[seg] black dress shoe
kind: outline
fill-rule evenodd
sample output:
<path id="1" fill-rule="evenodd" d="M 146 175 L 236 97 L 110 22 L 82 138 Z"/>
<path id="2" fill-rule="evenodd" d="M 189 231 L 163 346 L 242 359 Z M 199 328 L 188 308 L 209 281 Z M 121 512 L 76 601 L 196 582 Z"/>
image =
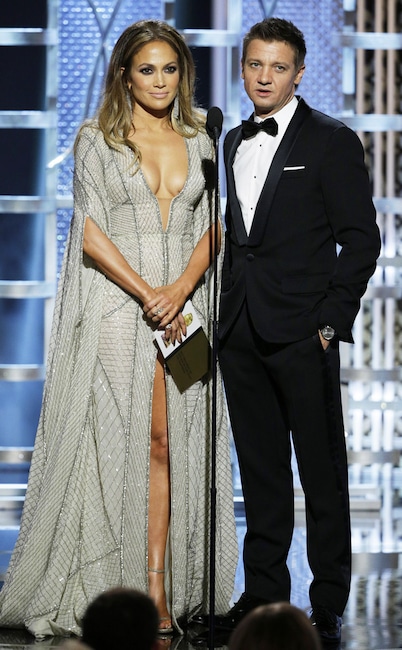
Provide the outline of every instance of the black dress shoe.
<path id="1" fill-rule="evenodd" d="M 233 630 L 242 619 L 252 610 L 261 605 L 268 604 L 269 601 L 255 597 L 246 593 L 243 593 L 240 598 L 226 615 L 214 615 L 214 625 L 215 629 L 229 630 Z M 208 627 L 210 623 L 210 615 L 200 614 L 192 617 L 192 623 L 199 624 Z"/>
<path id="2" fill-rule="evenodd" d="M 322 640 L 328 643 L 339 643 L 341 636 L 342 619 L 337 614 L 326 608 L 321 606 L 313 606 L 312 613 L 310 617 L 310 620 L 312 624 L 316 629 Z"/>
<path id="3" fill-rule="evenodd" d="M 218 648 L 223 647 L 227 647 L 229 642 L 230 637 L 232 633 L 232 630 L 226 630 L 214 631 L 213 639 L 210 638 L 209 632 L 205 632 L 188 639 L 191 645 L 196 648 L 211 647 Z M 210 644 L 212 639 L 212 645 Z"/>

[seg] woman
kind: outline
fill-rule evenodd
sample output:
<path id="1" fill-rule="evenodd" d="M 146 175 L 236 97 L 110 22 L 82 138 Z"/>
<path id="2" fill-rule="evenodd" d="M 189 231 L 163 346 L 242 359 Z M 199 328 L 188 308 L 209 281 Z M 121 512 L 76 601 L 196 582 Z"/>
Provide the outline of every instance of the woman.
<path id="1" fill-rule="evenodd" d="M 166 337 L 180 341 L 187 329 L 180 311 L 189 296 L 207 332 L 211 318 L 208 270 L 211 264 L 213 234 L 213 190 L 205 175 L 214 154 L 200 115 L 192 107 L 194 71 L 191 55 L 181 36 L 166 23 L 142 20 L 126 29 L 116 43 L 109 66 L 104 97 L 97 121 L 82 126 L 75 145 L 74 212 L 56 304 L 44 398 L 19 537 L 0 599 L 0 625 L 25 625 L 35 636 L 80 633 L 80 621 L 88 603 L 102 591 L 120 584 L 149 592 L 158 607 L 161 633 L 177 630 L 196 608 L 207 605 L 209 448 L 211 389 L 209 381 L 198 381 L 181 395 L 165 368 L 153 340 L 154 328 L 164 328 Z M 237 554 L 227 432 L 220 394 L 217 417 L 217 545 L 216 610 L 224 612 L 232 593 Z"/>

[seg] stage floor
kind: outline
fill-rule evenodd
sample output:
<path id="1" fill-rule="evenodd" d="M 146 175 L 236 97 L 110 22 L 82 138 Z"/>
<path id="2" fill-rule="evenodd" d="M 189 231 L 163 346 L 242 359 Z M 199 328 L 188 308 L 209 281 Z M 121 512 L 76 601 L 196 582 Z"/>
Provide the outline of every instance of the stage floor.
<path id="1" fill-rule="evenodd" d="M 370 483 L 351 488 L 353 568 L 352 587 L 343 622 L 342 641 L 339 647 L 332 645 L 332 650 L 394 650 L 402 647 L 402 582 L 401 578 L 402 536 L 402 504 L 400 482 L 392 472 L 388 479 L 377 481 L 375 487 Z M 292 580 L 291 603 L 309 611 L 308 590 L 311 577 L 306 555 L 305 545 L 304 504 L 300 491 L 296 487 L 296 526 L 288 562 Z M 62 645 L 65 639 L 57 638 L 36 641 L 28 634 L 19 630 L 0 629 L 0 650 L 44 650 Z M 185 637 L 176 637 L 169 641 L 161 641 L 160 647 L 182 650 L 193 650 L 189 634 Z M 241 499 L 238 495 L 235 501 L 238 536 L 241 557 L 245 523 Z M 237 600 L 243 590 L 244 579 L 242 565 L 239 560 L 233 601 Z M 1 513 L 0 509 L 0 537 L 2 528 Z"/>
<path id="2" fill-rule="evenodd" d="M 395 650 L 402 647 L 402 632 L 401 625 L 394 620 L 368 621 L 366 616 L 362 615 L 350 620 L 346 618 L 343 628 L 341 645 L 330 644 L 325 650 Z M 66 639 L 57 638 L 35 642 L 31 636 L 20 631 L 0 630 L 0 650 L 46 650 L 62 646 Z M 166 648 L 173 650 L 196 650 L 191 642 L 188 637 L 174 637 L 170 640 L 160 640 L 158 649 L 162 650 Z M 228 645 L 221 645 L 222 650 L 226 649 Z"/>
<path id="3" fill-rule="evenodd" d="M 333 650 L 395 650 L 402 647 L 401 603 L 400 598 L 400 580 L 390 581 L 388 579 L 384 590 L 379 579 L 377 589 L 382 591 L 382 597 L 388 599 L 389 610 L 382 615 L 375 614 L 371 615 L 366 612 L 363 604 L 364 598 L 362 594 L 362 606 L 360 610 L 353 614 L 349 611 L 345 614 L 342 632 L 342 640 L 340 645 L 331 645 L 327 647 Z M 50 648 L 60 647 L 66 640 L 62 638 L 54 638 L 36 642 L 31 635 L 20 630 L 0 629 L 0 650 L 46 650 Z M 171 640 L 161 640 L 160 648 L 168 648 L 180 650 L 195 650 L 188 633 L 184 638 L 175 637 Z M 224 649 L 228 645 L 219 645 Z"/>

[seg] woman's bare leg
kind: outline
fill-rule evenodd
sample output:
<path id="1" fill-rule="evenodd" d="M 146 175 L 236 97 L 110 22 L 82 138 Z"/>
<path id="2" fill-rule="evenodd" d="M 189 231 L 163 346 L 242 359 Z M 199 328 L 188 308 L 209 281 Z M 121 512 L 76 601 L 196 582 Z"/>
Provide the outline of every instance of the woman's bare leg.
<path id="1" fill-rule="evenodd" d="M 165 555 L 170 515 L 170 482 L 166 389 L 163 362 L 158 354 L 156 365 L 153 391 L 151 437 L 150 466 L 149 506 L 148 519 L 148 573 L 149 593 L 156 603 L 161 620 L 160 629 L 171 627 L 171 618 L 167 607 L 164 580 Z"/>

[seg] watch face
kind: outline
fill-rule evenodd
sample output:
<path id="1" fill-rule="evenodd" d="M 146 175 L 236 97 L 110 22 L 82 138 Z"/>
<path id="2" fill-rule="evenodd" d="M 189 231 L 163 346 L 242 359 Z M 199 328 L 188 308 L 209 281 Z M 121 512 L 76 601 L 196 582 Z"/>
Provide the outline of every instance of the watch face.
<path id="1" fill-rule="evenodd" d="M 335 334 L 335 329 L 330 326 L 327 325 L 321 329 L 321 333 L 324 339 L 328 341 L 332 340 Z"/>

